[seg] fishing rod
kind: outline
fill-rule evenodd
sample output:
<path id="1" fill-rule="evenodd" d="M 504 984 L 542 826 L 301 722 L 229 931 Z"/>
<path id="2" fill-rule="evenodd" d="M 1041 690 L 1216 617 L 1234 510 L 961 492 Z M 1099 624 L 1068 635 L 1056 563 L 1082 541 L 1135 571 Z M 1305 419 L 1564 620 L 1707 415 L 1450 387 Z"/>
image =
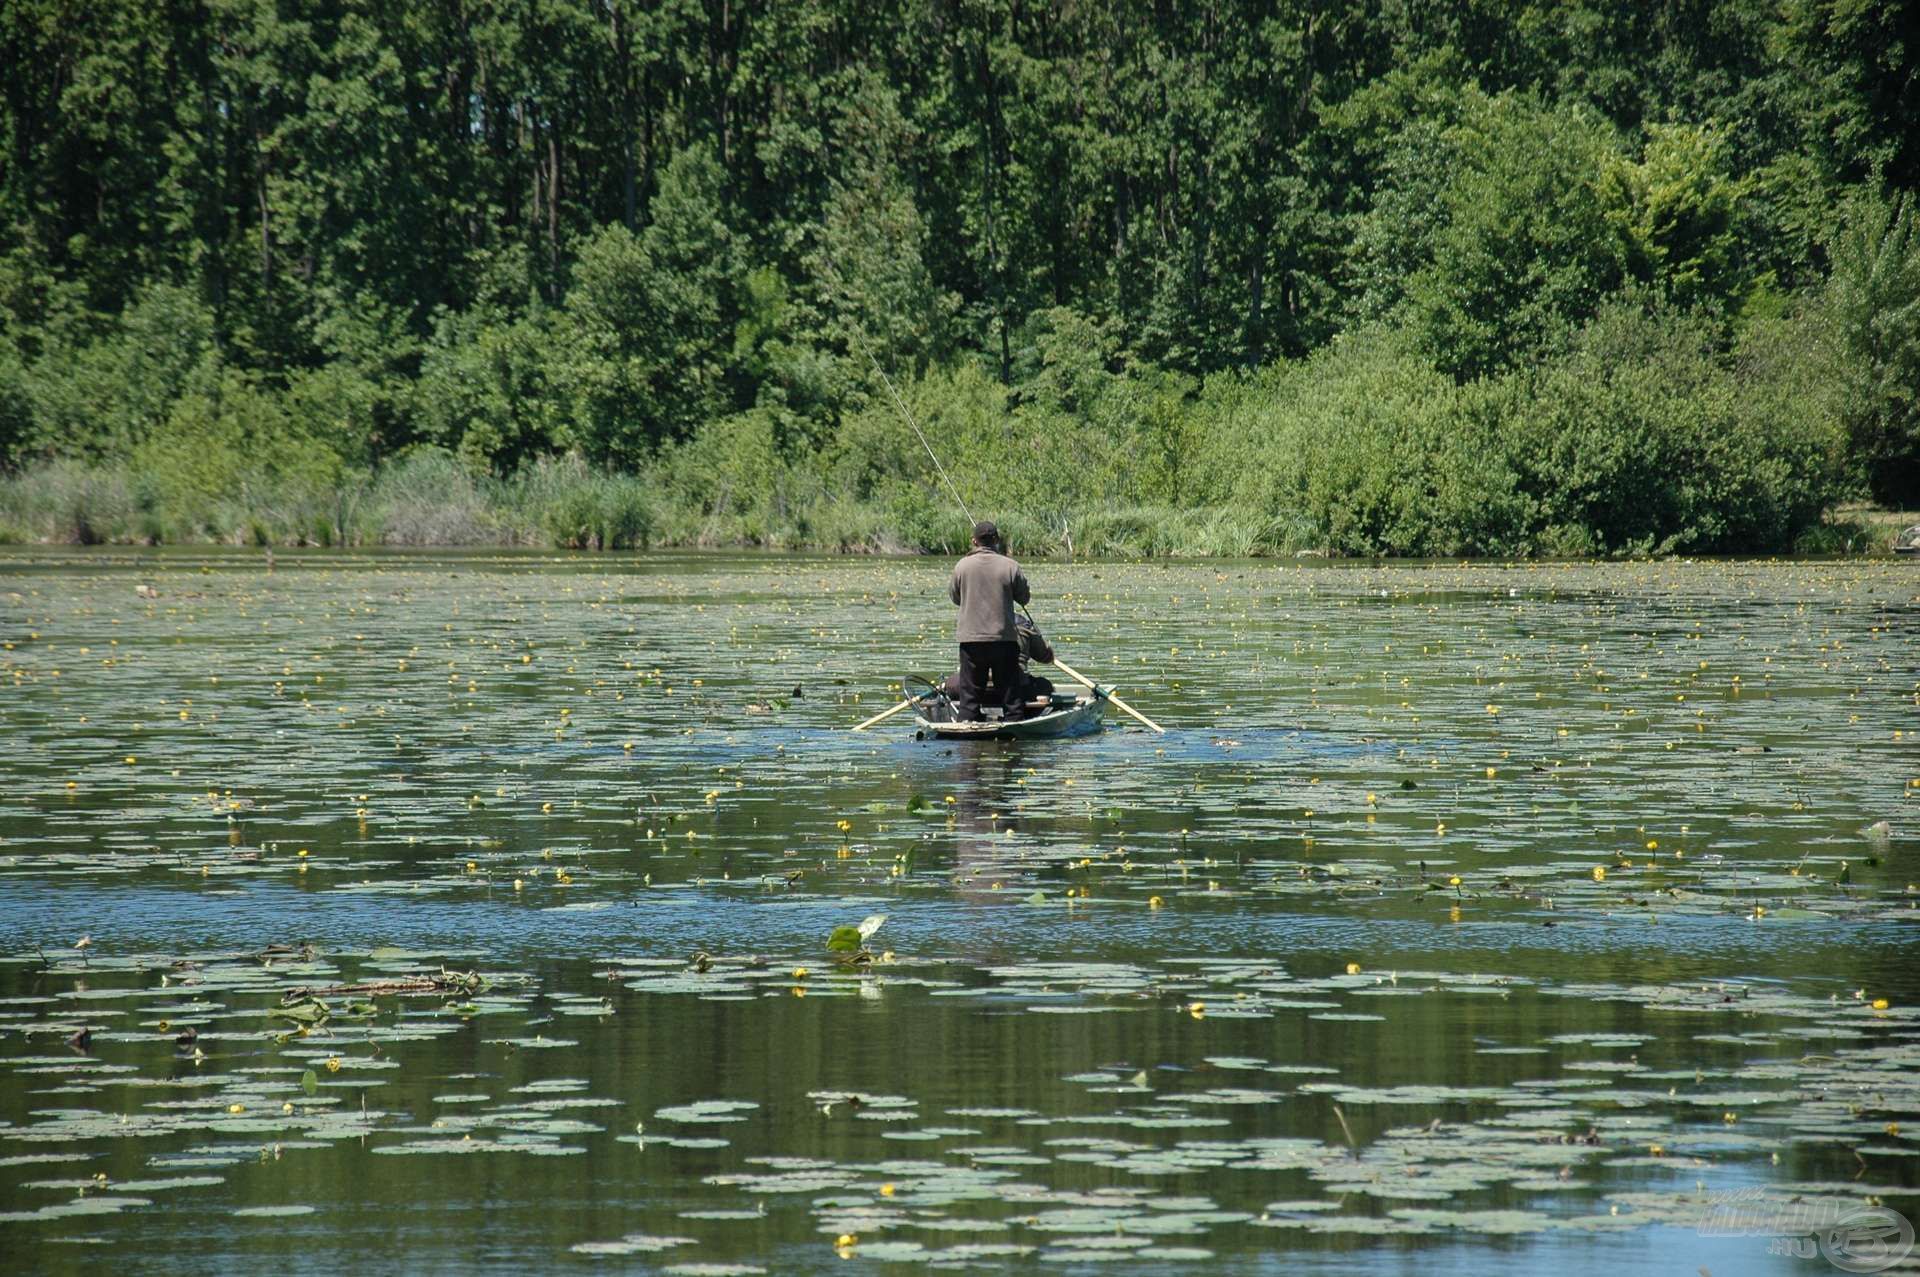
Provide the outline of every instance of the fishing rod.
<path id="1" fill-rule="evenodd" d="M 861 328 L 856 324 L 853 329 L 855 337 L 887 391 L 895 407 L 922 445 L 947 489 L 971 525 L 976 522 L 972 513 L 902 397 L 875 356 Z M 1057 654 L 1051 664 L 1158 733 L 1164 734 L 1165 729 L 1129 705 L 1110 690 L 1103 691 L 1096 683 L 1058 659 Z M 917 698 L 908 697 L 897 705 L 858 724 L 851 730 L 860 731 L 908 708 Z M 1038 633 L 1039 627 L 1023 604 L 1022 611 Z M 836 265 L 829 260 L 829 265 L 836 277 L 840 274 Z"/>
<path id="2" fill-rule="evenodd" d="M 860 346 L 876 374 L 880 379 L 896 409 L 907 423 L 929 457 L 946 488 L 972 526 L 976 521 L 963 497 L 917 422 L 905 401 L 878 360 L 866 338 L 865 329 L 856 319 L 851 324 L 852 337 Z M 829 253 L 823 258 L 840 291 L 847 292 L 846 285 L 837 263 Z"/>
<path id="3" fill-rule="evenodd" d="M 877 359 L 865 338 L 864 332 L 856 323 L 854 334 L 875 372 L 879 377 L 896 409 L 921 443 L 950 494 L 965 515 L 971 528 L 975 522 L 974 517 L 947 471 L 919 426 L 911 411 Z M 906 709 L 915 703 L 917 697 L 909 696 L 898 704 L 854 726 L 851 730 L 861 731 Z M 833 271 L 838 276 L 837 265 Z"/>
<path id="4" fill-rule="evenodd" d="M 861 345 L 876 374 L 880 377 L 894 404 L 923 446 L 950 494 L 957 503 L 970 524 L 976 522 L 973 515 L 903 399 L 861 335 Z"/>

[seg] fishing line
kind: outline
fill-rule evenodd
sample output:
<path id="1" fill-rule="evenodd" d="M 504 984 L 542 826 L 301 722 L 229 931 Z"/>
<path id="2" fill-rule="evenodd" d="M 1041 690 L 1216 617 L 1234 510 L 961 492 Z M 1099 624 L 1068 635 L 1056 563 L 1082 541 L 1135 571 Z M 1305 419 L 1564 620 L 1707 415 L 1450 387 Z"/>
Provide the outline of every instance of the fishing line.
<path id="1" fill-rule="evenodd" d="M 959 506 L 970 524 L 975 522 L 974 517 L 905 403 L 862 337 L 862 347 L 875 371 L 880 377 L 897 409 L 905 419 L 923 446 L 950 494 Z"/>
<path id="2" fill-rule="evenodd" d="M 853 335 L 886 389 L 892 402 L 922 445 L 947 489 L 971 525 L 976 521 L 953 481 L 901 396 L 875 356 L 866 338 L 863 327 L 856 320 L 850 325 Z M 823 254 L 827 266 L 840 290 L 844 293 L 848 291 L 837 262 L 828 254 Z M 847 299 L 851 308 L 851 296 Z"/>

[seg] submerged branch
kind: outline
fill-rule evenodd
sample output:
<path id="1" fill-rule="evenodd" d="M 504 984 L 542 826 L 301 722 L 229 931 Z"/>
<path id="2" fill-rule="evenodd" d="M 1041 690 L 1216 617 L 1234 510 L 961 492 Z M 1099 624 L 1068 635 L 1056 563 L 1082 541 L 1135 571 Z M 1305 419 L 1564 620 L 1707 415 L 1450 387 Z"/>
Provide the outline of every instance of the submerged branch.
<path id="1" fill-rule="evenodd" d="M 283 1006 L 319 997 L 354 995 L 424 995 L 457 993 L 473 995 L 488 987 L 488 981 L 477 973 L 444 972 L 433 976 L 320 986 L 303 987 L 289 990 L 283 995 Z"/>

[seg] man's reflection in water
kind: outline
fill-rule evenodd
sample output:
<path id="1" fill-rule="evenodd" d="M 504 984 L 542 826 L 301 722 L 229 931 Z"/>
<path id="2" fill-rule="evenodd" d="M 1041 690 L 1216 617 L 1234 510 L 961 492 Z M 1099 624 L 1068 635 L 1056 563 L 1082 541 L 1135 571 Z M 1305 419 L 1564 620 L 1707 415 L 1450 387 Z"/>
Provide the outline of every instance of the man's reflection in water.
<path id="1" fill-rule="evenodd" d="M 958 899 L 983 902 L 994 895 L 994 883 L 1010 886 L 1014 869 L 1007 831 L 1018 827 L 1014 806 L 1018 777 L 1024 773 L 1018 743 L 984 741 L 930 744 L 929 748 L 942 756 L 940 767 L 929 772 L 929 781 L 945 788 L 929 800 L 942 803 L 951 794 L 945 842 L 953 851 L 953 879 Z"/>

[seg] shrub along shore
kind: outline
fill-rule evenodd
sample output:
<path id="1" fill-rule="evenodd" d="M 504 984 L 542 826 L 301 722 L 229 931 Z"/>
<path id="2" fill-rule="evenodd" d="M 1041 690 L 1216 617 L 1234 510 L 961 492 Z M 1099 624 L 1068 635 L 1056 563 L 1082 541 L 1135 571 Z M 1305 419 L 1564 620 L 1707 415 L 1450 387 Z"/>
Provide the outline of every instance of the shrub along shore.
<path id="1" fill-rule="evenodd" d="M 1654 306 L 1606 307 L 1554 356 L 1525 369 L 1459 383 L 1385 328 L 1346 336 L 1306 359 L 1199 380 L 1136 365 L 1117 372 L 1084 323 L 1064 311 L 1042 338 L 1032 377 L 1010 389 L 979 362 L 962 360 L 902 386 L 903 399 L 973 509 L 992 514 L 1027 553 L 1066 555 L 1252 555 L 1535 556 L 1823 551 L 1867 548 L 1872 539 L 1830 513 L 1851 491 L 1839 377 L 1824 346 L 1818 313 L 1753 320 L 1729 348 L 1714 325 Z M 211 393 L 183 392 L 163 427 L 119 458 L 41 460 L 0 478 L 0 542 L 450 546 L 513 545 L 598 549 L 753 546 L 844 552 L 945 552 L 959 549 L 965 530 L 920 441 L 888 398 L 873 395 L 821 440 L 789 438 L 777 413 L 754 410 L 709 422 L 630 471 L 601 470 L 574 453 L 536 456 L 503 475 L 473 452 L 418 445 L 377 467 L 353 467 L 298 425 L 299 396 L 231 382 Z"/>
<path id="2" fill-rule="evenodd" d="M 1833 515 L 1849 502 L 1920 505 L 1920 66 L 1903 6 L 1845 3 L 1252 5 L 891 1 L 310 3 L 4 7 L 0 39 L 16 67 L 0 105 L 0 541 L 39 542 L 765 547 L 855 552 L 953 551 L 965 521 L 895 403 L 894 381 L 972 509 L 997 519 L 1028 552 L 1085 555 L 1562 556 L 1837 551 L 1864 538 Z"/>

